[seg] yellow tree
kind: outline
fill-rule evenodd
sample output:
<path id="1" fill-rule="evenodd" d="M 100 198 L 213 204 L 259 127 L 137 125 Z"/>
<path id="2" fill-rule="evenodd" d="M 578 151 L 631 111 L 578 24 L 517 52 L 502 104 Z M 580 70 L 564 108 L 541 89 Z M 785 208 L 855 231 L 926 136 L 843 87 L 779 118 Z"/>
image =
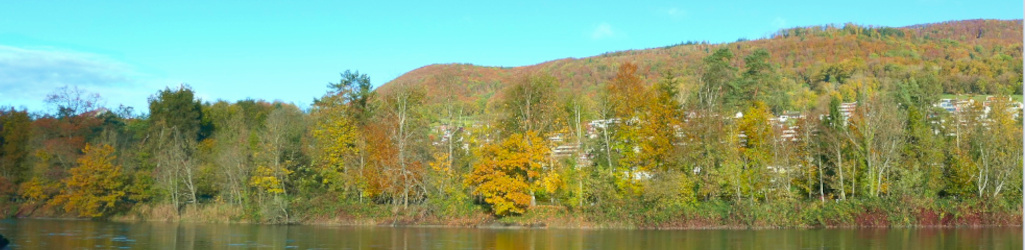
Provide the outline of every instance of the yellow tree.
<path id="1" fill-rule="evenodd" d="M 524 134 L 533 133 L 539 138 L 548 138 L 553 135 L 560 135 L 564 133 L 564 115 L 556 104 L 557 95 L 556 88 L 559 84 L 556 78 L 544 73 L 536 75 L 530 75 L 515 83 L 503 91 L 503 99 L 501 103 L 500 115 L 498 122 L 503 134 Z M 542 181 L 552 184 L 546 186 L 557 186 L 553 179 L 538 179 L 534 177 L 528 177 L 528 183 L 536 183 Z M 533 205 L 538 190 L 535 186 L 530 189 L 531 205 Z M 549 161 L 549 167 L 546 172 L 554 173 L 554 163 Z M 545 155 L 536 155 L 542 160 L 552 160 Z M 540 143 L 526 142 L 532 146 L 538 146 Z M 554 188 L 550 188 L 548 194 L 554 193 Z"/>
<path id="2" fill-rule="evenodd" d="M 670 194 L 672 204 L 688 203 L 694 200 L 693 184 L 690 173 L 679 165 L 679 144 L 683 129 L 681 106 L 678 100 L 678 83 L 672 73 L 665 72 L 663 79 L 645 93 L 637 93 L 648 97 L 641 104 L 640 112 L 634 114 L 638 123 L 624 129 L 627 135 L 635 135 L 631 140 L 636 143 L 635 150 L 624 153 L 624 160 L 633 163 L 637 172 L 652 175 L 648 186 L 657 186 L 657 190 L 646 189 L 642 191 L 646 194 Z"/>
<path id="3" fill-rule="evenodd" d="M 315 122 L 312 132 L 315 142 L 315 147 L 318 149 L 316 159 L 319 172 L 325 177 L 323 181 L 330 189 L 346 191 L 351 184 L 352 178 L 347 178 L 346 174 L 358 171 L 347 171 L 345 162 L 346 156 L 357 153 L 355 124 L 345 114 L 345 104 L 340 95 L 326 96 L 314 104 L 313 115 Z"/>
<path id="4" fill-rule="evenodd" d="M 492 210 L 496 215 L 503 216 L 513 214 L 522 214 L 532 201 L 530 191 L 534 188 L 544 188 L 555 189 L 558 177 L 553 173 L 545 174 L 545 162 L 550 150 L 542 138 L 532 131 L 528 131 L 525 135 L 521 134 L 513 134 L 500 143 L 486 144 L 475 152 L 481 160 L 474 166 L 466 181 L 466 185 L 477 187 L 472 194 L 482 196 L 486 202 L 492 206 Z"/>
<path id="5" fill-rule="evenodd" d="M 84 156 L 78 159 L 78 166 L 70 169 L 70 176 L 65 180 L 66 188 L 50 202 L 55 205 L 63 206 L 66 212 L 76 212 L 79 216 L 88 217 L 99 217 L 107 215 L 121 202 L 126 195 L 126 181 L 122 174 L 121 166 L 112 165 L 115 159 L 113 147 L 105 144 L 97 147 L 87 144 L 83 150 Z"/>
<path id="6" fill-rule="evenodd" d="M 287 206 L 286 197 L 281 197 L 287 194 L 285 188 L 285 182 L 292 171 L 280 166 L 268 166 L 260 165 L 255 170 L 249 181 L 249 185 L 258 190 L 257 200 L 261 205 L 265 204 L 265 195 L 269 195 L 276 207 L 274 209 L 281 212 L 281 215 L 286 222 L 290 221 Z M 270 215 L 268 210 L 264 210 L 265 215 Z M 265 207 L 261 206 L 261 209 L 268 209 Z"/>
<path id="7" fill-rule="evenodd" d="M 461 186 L 457 184 L 462 181 L 463 175 L 457 172 L 452 163 L 452 158 L 450 154 L 442 151 L 433 153 L 433 160 L 428 163 L 431 171 L 429 177 L 426 181 L 428 185 L 437 190 L 437 194 L 433 197 L 441 200 L 458 203 L 464 202 L 467 197 Z M 456 186 L 451 184 L 456 182 Z"/>
<path id="8" fill-rule="evenodd" d="M 678 90 L 678 83 L 672 75 L 668 73 L 658 83 L 649 95 L 654 97 L 647 100 L 644 104 L 643 113 L 639 115 L 645 119 L 638 125 L 640 155 L 639 164 L 644 170 L 667 170 L 675 167 L 674 156 L 676 147 L 674 143 L 678 138 L 677 133 L 682 128 L 681 111 L 680 105 L 677 100 Z"/>
<path id="9" fill-rule="evenodd" d="M 292 173 L 290 170 L 279 167 L 270 167 L 261 165 L 257 167 L 255 173 L 250 179 L 250 186 L 254 187 L 260 190 L 261 194 L 264 193 L 276 196 L 285 193 L 283 182 L 282 180 Z"/>
<path id="10" fill-rule="evenodd" d="M 369 147 L 372 142 L 367 139 L 366 134 L 356 132 L 370 129 L 374 108 L 375 92 L 371 91 L 372 86 L 369 77 L 365 74 L 346 70 L 338 83 L 330 83 L 328 93 L 322 98 L 315 101 L 311 115 L 314 121 L 312 132 L 315 142 L 315 165 L 328 189 L 341 192 L 343 196 L 358 194 L 360 202 L 367 196 L 370 184 L 364 176 L 368 169 Z"/>
<path id="11" fill-rule="evenodd" d="M 22 183 L 19 188 L 21 197 L 31 202 L 45 203 L 53 197 L 59 194 L 61 189 L 59 181 L 53 181 L 49 178 L 38 176 L 33 176 L 30 180 Z M 50 163 L 49 165 L 50 160 L 53 156 L 46 151 L 46 150 L 35 150 L 34 156 L 37 160 L 34 164 L 32 171 L 39 172 L 49 171 Z"/>
<path id="12" fill-rule="evenodd" d="M 745 143 L 739 148 L 744 161 L 740 178 L 743 182 L 740 188 L 750 195 L 763 194 L 761 192 L 766 183 L 768 177 L 764 171 L 771 162 L 772 155 L 771 148 L 773 141 L 773 133 L 772 128 L 768 121 L 771 115 L 766 104 L 760 101 L 755 101 L 753 105 L 747 109 L 739 123 L 739 129 L 743 133 Z M 780 166 L 773 166 L 777 168 Z"/>

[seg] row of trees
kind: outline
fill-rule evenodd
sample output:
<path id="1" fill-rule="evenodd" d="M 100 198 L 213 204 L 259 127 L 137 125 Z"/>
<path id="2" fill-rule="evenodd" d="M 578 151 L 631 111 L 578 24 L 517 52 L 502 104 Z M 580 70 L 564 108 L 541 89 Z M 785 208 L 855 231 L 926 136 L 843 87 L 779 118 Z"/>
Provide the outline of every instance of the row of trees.
<path id="1" fill-rule="evenodd" d="M 289 104 L 251 100 L 200 102 L 188 86 L 163 89 L 151 97 L 148 115 L 136 116 L 131 108 L 99 109 L 100 98 L 71 87 L 59 90 L 47 100 L 57 113 L 35 115 L 9 108 L 0 113 L 0 191 L 4 202 L 35 208 L 58 208 L 78 216 L 101 217 L 127 211 L 140 204 L 168 205 L 179 211 L 212 203 L 242 208 L 249 219 L 290 223 L 319 213 L 317 202 L 421 211 L 444 216 L 483 208 L 500 216 L 522 214 L 540 203 L 596 212 L 635 203 L 649 209 L 692 206 L 701 202 L 803 202 L 884 197 L 912 197 L 928 199 L 973 199 L 1012 204 L 1021 203 L 1022 131 L 1021 109 L 1004 97 L 974 104 L 952 114 L 933 106 L 941 93 L 927 73 L 896 68 L 882 75 L 853 72 L 826 72 L 827 87 L 797 86 L 768 61 L 769 51 L 757 50 L 743 58 L 743 67 L 735 66 L 731 50 L 723 47 L 705 57 L 693 78 L 666 72 L 658 79 L 646 79 L 631 62 L 622 63 L 600 93 L 592 96 L 566 92 L 559 80 L 547 74 L 530 75 L 508 84 L 481 115 L 465 116 L 456 101 L 426 106 L 428 98 L 452 98 L 426 95 L 425 85 L 391 86 L 388 92 L 376 92 L 366 75 L 349 71 L 306 111 Z M 787 109 L 801 112 L 801 118 L 777 119 Z M 794 104 L 796 94 L 815 102 Z M 841 103 L 855 103 L 853 110 L 843 109 Z"/>
<path id="2" fill-rule="evenodd" d="M 137 116 L 132 108 L 121 106 L 115 112 L 99 106 L 99 96 L 86 94 L 77 88 L 61 88 L 48 98 L 47 103 L 58 113 L 31 115 L 27 112 L 8 108 L 1 114 L 3 135 L 0 140 L 4 148 L 2 168 L 4 189 L 0 193 L 7 204 L 11 202 L 33 208 L 58 208 L 73 215 L 92 217 L 108 216 L 144 203 L 167 204 L 180 212 L 186 205 L 219 202 L 248 206 L 254 214 L 266 214 L 271 218 L 287 219 L 288 211 L 284 197 L 287 174 L 309 164 L 302 151 L 302 141 L 305 136 L 307 115 L 294 105 L 250 100 L 231 102 L 199 103 L 189 86 L 163 89 L 151 97 L 148 116 Z"/>

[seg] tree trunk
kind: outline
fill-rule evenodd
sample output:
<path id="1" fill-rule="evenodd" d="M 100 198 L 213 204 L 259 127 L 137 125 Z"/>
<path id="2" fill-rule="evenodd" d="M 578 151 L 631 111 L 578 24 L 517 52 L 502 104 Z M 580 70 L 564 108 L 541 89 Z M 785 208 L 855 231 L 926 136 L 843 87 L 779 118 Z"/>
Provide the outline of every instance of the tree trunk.
<path id="1" fill-rule="evenodd" d="M 823 180 L 824 172 L 821 166 L 821 164 L 817 164 L 815 165 L 819 168 L 817 172 L 819 173 L 819 181 L 820 201 L 823 202 L 824 202 L 824 187 Z"/>
<path id="2" fill-rule="evenodd" d="M 841 149 L 838 144 L 837 147 L 834 149 L 837 157 L 836 167 L 837 167 L 839 171 L 840 183 L 841 200 L 846 200 L 846 194 L 844 186 L 845 186 L 844 181 L 844 177 L 842 163 L 843 162 Z"/>

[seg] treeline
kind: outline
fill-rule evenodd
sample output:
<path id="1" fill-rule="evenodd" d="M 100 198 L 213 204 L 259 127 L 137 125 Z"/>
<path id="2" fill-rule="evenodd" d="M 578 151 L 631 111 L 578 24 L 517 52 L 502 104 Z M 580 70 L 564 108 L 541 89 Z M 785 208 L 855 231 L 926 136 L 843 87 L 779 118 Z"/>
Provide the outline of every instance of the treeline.
<path id="1" fill-rule="evenodd" d="M 46 100 L 57 112 L 53 114 L 35 114 L 9 108 L 0 113 L 0 191 L 9 217 L 51 210 L 82 217 L 105 217 L 128 214 L 143 207 L 168 206 L 178 215 L 206 207 L 230 207 L 230 220 L 290 223 L 346 216 L 385 217 L 398 214 L 444 218 L 466 217 L 485 212 L 511 219 L 543 206 L 596 220 L 632 219 L 644 224 L 686 219 L 687 211 L 709 207 L 724 208 L 726 217 L 745 213 L 736 209 L 764 204 L 783 209 L 808 209 L 825 204 L 854 204 L 882 200 L 922 203 L 978 203 L 1020 211 L 1022 199 L 1022 110 L 1007 95 L 965 104 L 955 113 L 934 106 L 943 94 L 934 71 L 893 67 L 870 75 L 860 71 L 826 70 L 822 86 L 795 86 L 762 49 L 742 56 L 742 67 L 731 50 L 723 47 L 699 61 L 699 73 L 684 76 L 666 70 L 658 80 L 647 80 L 633 63 L 622 63 L 597 96 L 568 92 L 557 78 L 543 72 L 508 82 L 483 113 L 468 115 L 456 101 L 426 95 L 429 85 L 394 85 L 385 95 L 373 90 L 368 76 L 347 70 L 307 111 L 290 104 L 254 100 L 201 102 L 187 86 L 164 89 L 151 96 L 148 114 L 140 116 L 125 106 L 113 111 L 98 108 L 99 98 L 65 87 Z M 790 87 L 805 95 L 797 99 Z"/>

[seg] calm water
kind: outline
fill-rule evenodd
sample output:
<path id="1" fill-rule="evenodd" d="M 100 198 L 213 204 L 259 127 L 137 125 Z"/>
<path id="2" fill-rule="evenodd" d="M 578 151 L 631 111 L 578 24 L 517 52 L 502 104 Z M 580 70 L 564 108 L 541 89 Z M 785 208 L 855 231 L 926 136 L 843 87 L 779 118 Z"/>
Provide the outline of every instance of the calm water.
<path id="1" fill-rule="evenodd" d="M 136 223 L 26 219 L 0 221 L 0 233 L 13 241 L 12 249 L 73 249 L 92 248 L 137 249 L 223 249 L 234 248 L 303 249 L 573 249 L 1022 249 L 1022 228 L 944 229 L 835 229 L 809 230 L 692 230 L 670 231 L 638 230 L 500 229 L 351 227 L 306 225 L 298 226 L 201 224 L 144 222 Z"/>

